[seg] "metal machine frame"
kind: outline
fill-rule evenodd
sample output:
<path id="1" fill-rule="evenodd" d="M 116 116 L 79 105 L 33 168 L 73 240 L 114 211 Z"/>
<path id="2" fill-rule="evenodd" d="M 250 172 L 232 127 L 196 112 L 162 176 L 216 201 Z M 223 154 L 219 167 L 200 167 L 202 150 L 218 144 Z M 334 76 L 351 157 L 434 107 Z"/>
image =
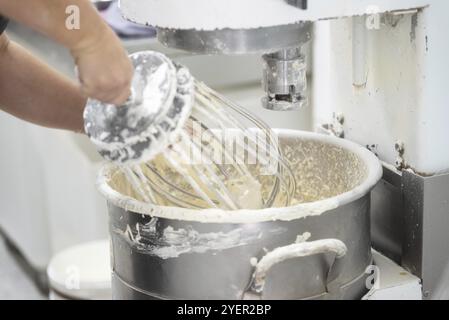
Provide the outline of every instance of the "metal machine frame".
<path id="1" fill-rule="evenodd" d="M 441 290 L 440 286 L 444 285 L 443 278 L 449 265 L 449 248 L 447 241 L 447 235 L 449 228 L 449 174 L 445 174 L 425 177 L 417 174 L 410 170 L 399 171 L 393 168 L 384 166 L 384 175 L 382 181 L 373 192 L 372 227 L 373 247 L 400 264 L 408 270 L 422 279 L 423 293 L 424 298 L 432 298 Z"/>

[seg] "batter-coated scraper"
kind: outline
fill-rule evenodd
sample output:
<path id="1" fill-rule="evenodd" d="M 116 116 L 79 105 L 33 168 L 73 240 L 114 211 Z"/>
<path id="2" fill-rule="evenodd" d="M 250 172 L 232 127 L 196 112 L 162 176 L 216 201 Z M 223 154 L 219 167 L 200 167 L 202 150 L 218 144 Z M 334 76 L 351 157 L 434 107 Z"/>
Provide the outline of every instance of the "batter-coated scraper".
<path id="1" fill-rule="evenodd" d="M 233 210 L 243 208 L 257 209 L 270 206 L 278 199 L 287 204 L 296 187 L 293 176 L 280 151 L 275 134 L 261 120 L 193 78 L 188 69 L 173 62 L 161 53 L 146 51 L 130 55 L 135 71 L 132 86 L 132 94 L 125 105 L 119 107 L 89 99 L 84 114 L 86 132 L 104 158 L 119 165 L 140 199 L 146 202 L 194 208 L 207 208 L 216 207 Z"/>

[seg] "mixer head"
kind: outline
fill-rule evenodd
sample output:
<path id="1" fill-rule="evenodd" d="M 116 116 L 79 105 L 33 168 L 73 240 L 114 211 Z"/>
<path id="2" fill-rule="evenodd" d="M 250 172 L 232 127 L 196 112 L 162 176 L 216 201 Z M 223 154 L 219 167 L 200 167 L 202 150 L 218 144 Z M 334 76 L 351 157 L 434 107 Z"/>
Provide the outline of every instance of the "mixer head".
<path id="1" fill-rule="evenodd" d="M 89 98 L 84 114 L 85 124 L 85 131 L 97 147 L 101 155 L 107 160 L 120 164 L 138 163 L 152 159 L 173 143 L 184 124 L 190 115 L 194 98 L 194 80 L 187 68 L 175 64 L 163 54 L 151 51 L 145 51 L 130 55 L 135 71 L 132 83 L 132 95 L 124 105 L 119 107 L 111 104 L 107 104 Z"/>

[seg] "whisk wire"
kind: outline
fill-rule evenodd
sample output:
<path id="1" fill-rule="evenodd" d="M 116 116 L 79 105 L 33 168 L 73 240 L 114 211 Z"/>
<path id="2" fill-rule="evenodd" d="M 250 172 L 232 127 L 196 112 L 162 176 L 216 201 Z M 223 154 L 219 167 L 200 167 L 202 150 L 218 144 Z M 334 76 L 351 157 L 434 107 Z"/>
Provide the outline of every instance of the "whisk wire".
<path id="1" fill-rule="evenodd" d="M 287 206 L 297 187 L 294 176 L 285 160 L 275 134 L 261 119 L 195 79 L 186 68 L 173 62 L 161 53 L 147 51 L 130 55 L 136 72 L 133 81 L 133 98 L 119 109 L 95 100 L 89 100 L 84 115 L 86 132 L 99 149 L 103 157 L 118 164 L 137 197 L 143 201 L 157 204 L 174 205 L 191 208 L 258 209 L 282 203 Z"/>

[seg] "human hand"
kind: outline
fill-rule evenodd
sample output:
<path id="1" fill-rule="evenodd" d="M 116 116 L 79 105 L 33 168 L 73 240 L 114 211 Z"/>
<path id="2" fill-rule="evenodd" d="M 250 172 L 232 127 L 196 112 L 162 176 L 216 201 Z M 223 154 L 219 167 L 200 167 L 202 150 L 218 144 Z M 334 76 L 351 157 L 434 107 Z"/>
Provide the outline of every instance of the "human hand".
<path id="1" fill-rule="evenodd" d="M 82 93 L 87 97 L 93 98 L 103 102 L 114 104 L 118 106 L 124 104 L 131 94 L 130 88 L 134 70 L 130 60 L 118 37 L 107 27 L 103 31 L 92 35 L 89 40 L 83 43 L 71 50 L 73 56 L 78 69 L 78 74 Z"/>

